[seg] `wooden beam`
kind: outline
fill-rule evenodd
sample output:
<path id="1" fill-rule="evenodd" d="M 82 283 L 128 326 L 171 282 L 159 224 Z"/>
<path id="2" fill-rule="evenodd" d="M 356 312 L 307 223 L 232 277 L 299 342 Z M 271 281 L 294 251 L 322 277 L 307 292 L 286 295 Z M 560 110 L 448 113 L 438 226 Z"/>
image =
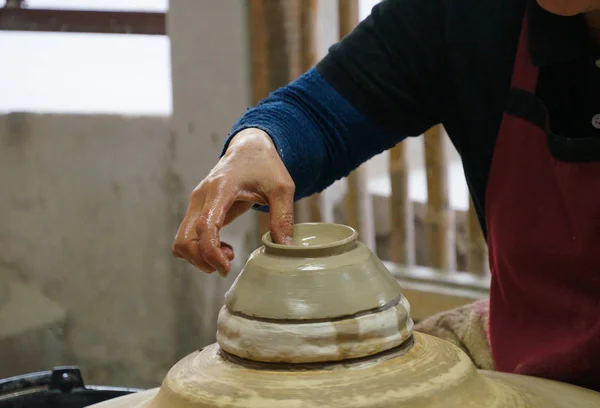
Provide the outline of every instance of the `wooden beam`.
<path id="1" fill-rule="evenodd" d="M 355 28 L 359 21 L 359 0 L 338 0 L 339 28 L 339 38 L 342 39 L 347 35 Z"/>
<path id="2" fill-rule="evenodd" d="M 367 180 L 366 167 L 362 165 L 347 176 L 347 194 L 346 198 L 347 218 L 347 224 L 352 227 L 358 230 L 362 236 L 363 242 L 374 250 L 375 240 L 373 228 L 369 223 L 370 217 L 364 212 L 369 210 L 368 206 L 363 205 L 367 194 L 366 188 Z M 343 39 L 355 28 L 359 21 L 359 5 L 358 0 L 338 0 L 339 32 L 339 38 Z"/>
<path id="3" fill-rule="evenodd" d="M 304 32 L 306 28 L 310 32 L 317 4 L 313 1 L 293 0 L 248 0 L 250 20 L 250 28 L 252 83 L 252 97 L 254 106 L 268 96 L 270 92 L 286 85 L 292 80 L 298 77 L 304 70 L 305 65 L 314 63 L 314 43 L 313 35 Z M 269 230 L 269 214 L 261 213 L 259 217 L 259 228 L 261 235 Z"/>
<path id="4" fill-rule="evenodd" d="M 317 12 L 317 0 L 300 0 L 300 27 L 301 33 L 300 38 L 301 44 L 300 48 L 301 52 L 301 68 L 302 72 L 305 72 L 312 68 L 316 62 L 317 54 L 316 36 Z"/>
<path id="5" fill-rule="evenodd" d="M 316 28 L 317 20 L 317 0 L 300 0 L 300 25 L 301 37 L 300 51 L 301 55 L 300 60 L 302 73 L 306 72 L 315 65 L 317 57 L 317 44 L 316 46 L 317 36 Z M 297 206 L 302 207 L 302 212 L 306 218 L 298 221 L 318 222 L 322 222 L 323 218 L 322 214 L 320 194 L 314 194 L 299 202 Z"/>
<path id="6" fill-rule="evenodd" d="M 166 13 L 101 11 L 73 10 L 30 9 L 24 8 L 0 8 L 0 31 L 64 32 L 71 33 L 131 34 L 150 35 L 166 35 Z"/>
<path id="7" fill-rule="evenodd" d="M 389 252 L 391 261 L 396 263 L 405 265 L 409 263 L 412 258 L 409 253 L 408 239 L 409 235 L 409 228 L 413 221 L 409 209 L 408 184 L 408 163 L 405 148 L 405 143 L 399 143 L 389 151 L 389 170 L 391 186 L 391 226 L 390 247 Z"/>
<path id="8" fill-rule="evenodd" d="M 428 236 L 429 266 L 437 269 L 450 270 L 451 261 L 450 256 L 455 253 L 451 248 L 449 224 L 448 181 L 447 168 L 448 168 L 444 137 L 445 137 L 440 124 L 427 131 L 424 136 L 425 150 L 425 161 L 428 195 L 426 221 Z"/>
<path id="9" fill-rule="evenodd" d="M 268 95 L 271 89 L 269 82 L 269 51 L 268 46 L 269 40 L 268 33 L 266 28 L 268 24 L 264 0 L 249 0 L 248 4 L 249 8 L 250 28 L 251 67 L 252 87 L 252 104 L 255 105 Z M 269 231 L 269 214 L 262 213 L 258 213 L 259 233 L 261 236 Z"/>

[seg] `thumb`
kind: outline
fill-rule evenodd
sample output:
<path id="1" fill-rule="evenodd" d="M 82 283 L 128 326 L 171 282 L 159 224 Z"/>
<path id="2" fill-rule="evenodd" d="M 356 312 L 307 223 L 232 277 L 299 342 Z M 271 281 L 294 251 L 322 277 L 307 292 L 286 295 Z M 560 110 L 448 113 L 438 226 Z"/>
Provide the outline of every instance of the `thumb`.
<path id="1" fill-rule="evenodd" d="M 289 245 L 293 243 L 294 227 L 294 187 L 283 189 L 276 194 L 272 194 L 269 198 L 268 201 L 270 212 L 270 232 L 275 243 Z"/>

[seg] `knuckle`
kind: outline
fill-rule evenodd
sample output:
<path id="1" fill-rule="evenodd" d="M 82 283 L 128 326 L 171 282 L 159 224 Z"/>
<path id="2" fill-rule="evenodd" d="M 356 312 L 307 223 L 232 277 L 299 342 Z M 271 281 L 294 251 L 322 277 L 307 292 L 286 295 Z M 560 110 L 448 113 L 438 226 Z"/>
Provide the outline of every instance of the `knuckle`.
<path id="1" fill-rule="evenodd" d="M 192 265 L 203 272 L 210 273 L 214 271 L 214 269 L 203 263 L 201 263 L 191 262 Z"/>
<path id="2" fill-rule="evenodd" d="M 214 175 L 209 175 L 201 181 L 194 189 L 192 192 L 192 197 L 199 196 L 204 196 L 206 192 L 212 190 L 217 186 L 222 184 L 224 180 L 224 176 Z"/>
<path id="3" fill-rule="evenodd" d="M 207 184 L 206 180 L 204 180 L 198 184 L 193 190 L 191 194 L 191 200 L 193 201 L 200 198 L 204 196 L 207 188 Z"/>
<path id="4" fill-rule="evenodd" d="M 172 254 L 177 257 L 181 258 L 184 256 L 185 250 L 186 245 L 184 243 L 177 241 L 175 241 L 172 245 L 171 250 Z"/>
<path id="5" fill-rule="evenodd" d="M 210 225 L 209 217 L 205 214 L 200 214 L 196 220 L 195 224 L 195 228 L 199 235 L 204 231 L 208 229 Z"/>
<path id="6" fill-rule="evenodd" d="M 203 257 L 205 261 L 211 265 L 214 265 L 219 262 L 219 259 L 218 254 L 216 248 L 210 247 L 208 247 L 203 249 Z"/>
<path id="7" fill-rule="evenodd" d="M 284 179 L 278 181 L 275 186 L 275 191 L 282 194 L 293 194 L 295 191 L 295 186 L 294 182 L 290 179 Z"/>

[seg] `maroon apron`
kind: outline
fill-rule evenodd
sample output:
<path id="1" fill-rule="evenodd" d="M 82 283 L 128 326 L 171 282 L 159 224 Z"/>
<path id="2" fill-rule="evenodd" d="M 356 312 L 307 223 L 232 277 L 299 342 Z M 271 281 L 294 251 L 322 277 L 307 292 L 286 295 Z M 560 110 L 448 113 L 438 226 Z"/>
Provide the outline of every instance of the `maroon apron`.
<path id="1" fill-rule="evenodd" d="M 551 133 L 546 107 L 535 95 L 539 69 L 532 64 L 528 46 L 527 23 L 525 18 L 521 34 L 513 74 L 510 95 L 495 147 L 486 194 L 486 213 L 490 262 L 492 277 L 490 300 L 490 343 L 497 370 L 553 379 L 600 390 L 600 164 L 597 151 L 585 158 L 585 146 L 600 148 L 597 140 L 562 137 Z M 571 152 L 575 149 L 580 150 L 576 159 Z"/>

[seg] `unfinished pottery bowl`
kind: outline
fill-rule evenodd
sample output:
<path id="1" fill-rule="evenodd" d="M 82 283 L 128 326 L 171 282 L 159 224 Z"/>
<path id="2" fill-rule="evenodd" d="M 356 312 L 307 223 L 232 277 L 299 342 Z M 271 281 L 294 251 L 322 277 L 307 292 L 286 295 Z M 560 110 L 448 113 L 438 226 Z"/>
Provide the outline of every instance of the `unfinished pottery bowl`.
<path id="1" fill-rule="evenodd" d="M 217 323 L 217 343 L 188 355 L 169 371 L 160 389 L 151 390 L 99 404 L 96 408 L 319 408 L 335 407 L 356 408 L 481 408 L 600 408 L 600 394 L 574 386 L 541 379 L 508 374 L 478 371 L 465 353 L 450 343 L 424 334 L 414 333 L 407 300 L 403 297 L 398 283 L 371 251 L 358 241 L 356 231 L 344 225 L 321 224 L 297 224 L 294 245 L 284 246 L 273 243 L 268 233 L 263 238 L 263 246 L 254 252 L 227 294 Z"/>
<path id="2" fill-rule="evenodd" d="M 221 349 L 236 356 L 262 362 L 298 363 L 336 361 L 368 356 L 400 345 L 412 335 L 413 322 L 410 317 L 408 301 L 402 296 L 400 285 L 371 250 L 357 240 L 357 232 L 346 225 L 322 224 L 300 224 L 295 227 L 295 244 L 288 246 L 274 244 L 268 232 L 263 238 L 263 245 L 251 255 L 245 267 L 225 296 L 225 305 L 221 310 L 218 320 L 217 340 Z"/>

